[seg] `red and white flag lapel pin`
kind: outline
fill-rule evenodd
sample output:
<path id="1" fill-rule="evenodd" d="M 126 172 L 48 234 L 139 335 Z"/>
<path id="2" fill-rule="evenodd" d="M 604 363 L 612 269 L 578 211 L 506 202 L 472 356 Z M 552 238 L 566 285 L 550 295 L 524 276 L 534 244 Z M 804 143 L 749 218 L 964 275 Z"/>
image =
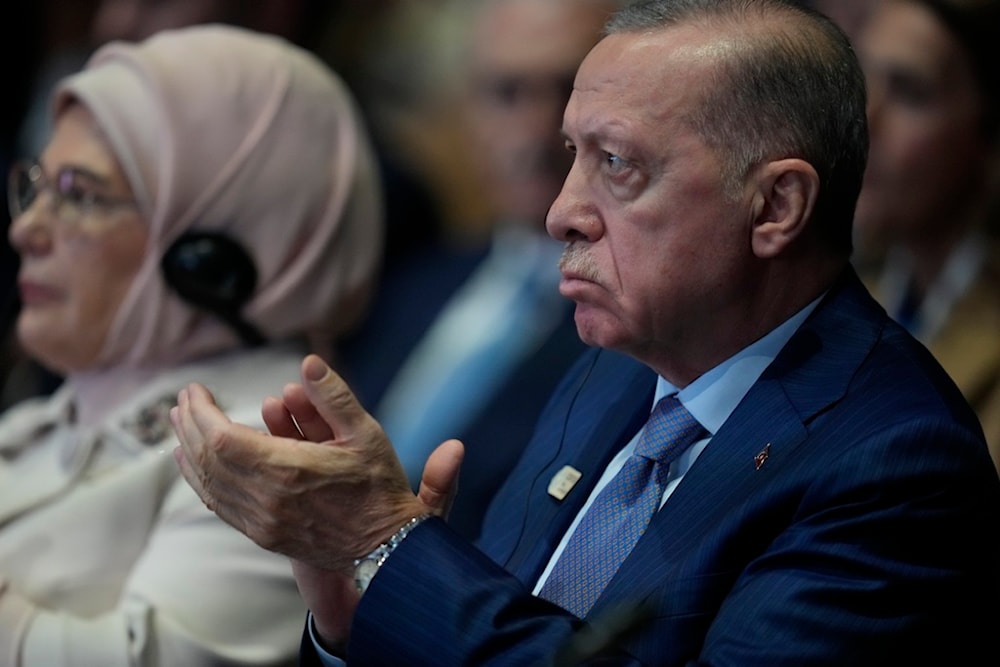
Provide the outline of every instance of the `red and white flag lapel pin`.
<path id="1" fill-rule="evenodd" d="M 755 455 L 754 459 L 755 469 L 759 471 L 769 457 L 771 445 L 769 442 L 764 447 L 759 453 Z"/>

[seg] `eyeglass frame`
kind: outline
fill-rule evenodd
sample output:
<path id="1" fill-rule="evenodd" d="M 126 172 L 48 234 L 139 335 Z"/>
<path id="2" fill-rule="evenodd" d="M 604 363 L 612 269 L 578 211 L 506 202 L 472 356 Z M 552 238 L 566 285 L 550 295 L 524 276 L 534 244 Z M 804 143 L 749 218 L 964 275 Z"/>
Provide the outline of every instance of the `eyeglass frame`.
<path id="1" fill-rule="evenodd" d="M 64 167 L 58 170 L 53 180 L 48 177 L 38 160 L 24 159 L 12 164 L 8 174 L 7 190 L 8 208 L 11 220 L 15 220 L 29 210 L 43 193 L 48 193 L 50 197 L 48 211 L 64 223 L 75 224 L 90 217 L 96 210 L 112 211 L 121 208 L 138 208 L 138 202 L 134 197 L 109 195 L 85 189 L 75 192 L 81 177 L 85 181 L 100 181 L 99 177 L 77 167 Z M 21 191 L 24 184 L 29 184 L 34 193 L 25 206 L 23 195 L 28 193 Z"/>

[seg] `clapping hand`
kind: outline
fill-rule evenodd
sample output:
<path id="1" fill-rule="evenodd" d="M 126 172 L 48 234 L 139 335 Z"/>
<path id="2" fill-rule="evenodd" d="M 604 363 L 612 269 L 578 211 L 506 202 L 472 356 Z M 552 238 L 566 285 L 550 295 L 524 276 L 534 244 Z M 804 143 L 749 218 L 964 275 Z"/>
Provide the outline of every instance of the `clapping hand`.
<path id="1" fill-rule="evenodd" d="M 390 442 L 379 424 L 362 408 L 342 379 L 314 354 L 302 360 L 302 382 L 285 386 L 281 399 L 269 397 L 261 408 L 270 435 L 232 421 L 217 407 L 210 392 L 197 382 L 180 391 L 171 418 L 181 444 L 174 453 L 183 476 L 210 510 L 263 547 L 322 570 L 349 573 L 354 559 L 368 553 L 412 517 L 428 512 L 444 515 L 455 491 L 463 450 L 458 440 L 445 441 L 429 458 L 418 495 L 414 495 Z"/>

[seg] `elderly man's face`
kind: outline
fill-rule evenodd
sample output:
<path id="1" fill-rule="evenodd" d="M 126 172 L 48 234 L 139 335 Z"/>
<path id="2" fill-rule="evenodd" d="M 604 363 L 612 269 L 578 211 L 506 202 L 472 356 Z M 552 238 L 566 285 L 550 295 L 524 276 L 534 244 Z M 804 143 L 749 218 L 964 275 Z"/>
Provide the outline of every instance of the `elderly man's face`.
<path id="1" fill-rule="evenodd" d="M 569 243 L 562 262 L 561 294 L 576 301 L 576 324 L 585 342 L 623 351 L 659 369 L 664 358 L 681 358 L 710 346 L 720 327 L 729 329 L 744 297 L 752 261 L 749 207 L 724 192 L 721 159 L 689 125 L 687 118 L 711 81 L 711 36 L 692 27 L 681 26 L 651 34 L 615 34 L 602 41 L 582 64 L 564 119 L 565 142 L 576 157 L 564 188 L 548 214 L 547 227 L 551 236 Z"/>

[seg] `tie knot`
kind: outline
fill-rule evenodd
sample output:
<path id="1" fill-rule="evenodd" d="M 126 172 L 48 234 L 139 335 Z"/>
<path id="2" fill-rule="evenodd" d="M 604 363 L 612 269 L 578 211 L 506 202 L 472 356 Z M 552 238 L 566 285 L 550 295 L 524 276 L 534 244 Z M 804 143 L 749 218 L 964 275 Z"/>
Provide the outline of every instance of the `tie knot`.
<path id="1" fill-rule="evenodd" d="M 694 442 L 707 433 L 701 425 L 688 411 L 674 395 L 662 397 L 653 410 L 637 445 L 635 454 L 668 465 L 681 453 Z"/>

